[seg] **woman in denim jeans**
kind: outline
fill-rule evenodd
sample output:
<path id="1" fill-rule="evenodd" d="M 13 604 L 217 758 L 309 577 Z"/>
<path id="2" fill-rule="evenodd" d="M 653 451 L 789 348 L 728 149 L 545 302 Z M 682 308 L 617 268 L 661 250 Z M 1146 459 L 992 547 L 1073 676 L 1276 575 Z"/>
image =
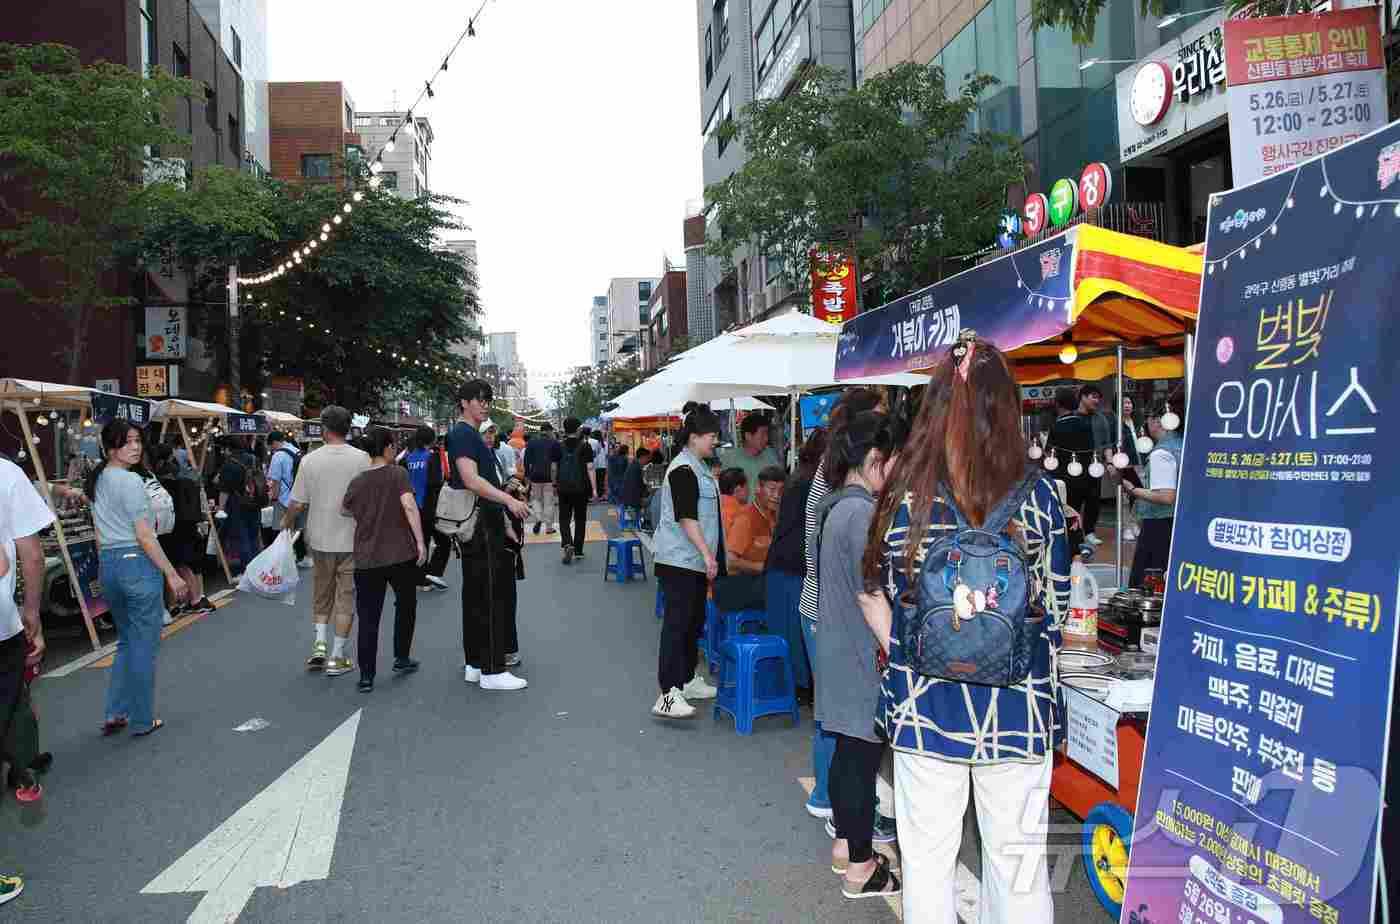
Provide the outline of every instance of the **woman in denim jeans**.
<path id="1" fill-rule="evenodd" d="M 106 459 L 90 475 L 85 488 L 91 503 L 100 551 L 100 575 L 105 597 L 119 635 L 106 704 L 102 733 L 107 736 L 130 725 L 134 735 L 146 735 L 162 727 L 162 721 L 154 717 L 154 672 L 164 610 L 162 575 L 177 603 L 185 600 L 187 587 L 163 552 L 154 529 L 154 518 L 143 481 L 131 469 L 142 462 L 142 430 L 120 417 L 103 427 L 101 440 Z"/>

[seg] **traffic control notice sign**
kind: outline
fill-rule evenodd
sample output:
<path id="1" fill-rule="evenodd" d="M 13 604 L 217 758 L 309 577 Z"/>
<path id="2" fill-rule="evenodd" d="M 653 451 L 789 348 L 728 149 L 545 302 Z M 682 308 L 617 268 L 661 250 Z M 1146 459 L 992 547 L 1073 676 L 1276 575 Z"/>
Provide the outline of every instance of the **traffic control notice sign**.
<path id="1" fill-rule="evenodd" d="M 1139 920 L 1287 924 L 1321 921 L 1370 922 L 1377 880 L 1377 847 L 1394 679 L 1400 546 L 1394 539 L 1400 504 L 1392 473 L 1400 396 L 1394 357 L 1394 293 L 1400 289 L 1400 172 L 1392 162 L 1400 148 L 1399 123 L 1311 163 L 1219 197 L 1209 212 L 1193 389 L 1189 401 L 1156 680 L 1123 907 Z"/>

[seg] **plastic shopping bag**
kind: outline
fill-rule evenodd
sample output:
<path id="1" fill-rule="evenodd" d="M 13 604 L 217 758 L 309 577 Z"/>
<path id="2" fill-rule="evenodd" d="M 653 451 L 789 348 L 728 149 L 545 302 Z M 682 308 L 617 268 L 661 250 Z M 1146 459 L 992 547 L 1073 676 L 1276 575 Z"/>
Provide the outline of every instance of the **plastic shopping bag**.
<path id="1" fill-rule="evenodd" d="M 238 589 L 271 599 L 275 599 L 290 606 L 295 604 L 295 591 L 300 579 L 293 547 L 299 533 L 285 530 L 279 532 L 273 543 L 254 558 L 240 578 Z"/>

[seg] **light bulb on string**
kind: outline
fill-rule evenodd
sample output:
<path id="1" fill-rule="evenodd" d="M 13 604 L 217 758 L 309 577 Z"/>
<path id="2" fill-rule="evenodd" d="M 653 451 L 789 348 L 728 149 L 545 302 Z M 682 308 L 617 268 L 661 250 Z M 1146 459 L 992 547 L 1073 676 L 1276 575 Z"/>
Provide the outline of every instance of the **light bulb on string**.
<path id="1" fill-rule="evenodd" d="M 328 234 L 324 232 L 320 233 L 320 241 L 324 242 L 328 240 Z"/>
<path id="2" fill-rule="evenodd" d="M 1076 478 L 1083 474 L 1083 467 L 1077 458 L 1073 458 L 1066 468 L 1066 474 L 1072 478 Z"/>
<path id="3" fill-rule="evenodd" d="M 318 243 L 316 240 L 312 240 L 308 245 L 311 249 L 315 249 L 318 247 Z"/>
<path id="4" fill-rule="evenodd" d="M 1139 453 L 1148 453 L 1153 449 L 1154 443 L 1152 439 L 1146 435 L 1142 435 L 1137 438 L 1135 442 L 1135 446 Z"/>
<path id="5" fill-rule="evenodd" d="M 344 204 L 342 209 L 344 213 L 348 214 L 352 212 L 353 206 L 348 202 Z"/>
<path id="6" fill-rule="evenodd" d="M 333 217 L 333 223 L 337 225 L 341 224 L 343 219 L 341 215 L 338 214 Z"/>
<path id="7" fill-rule="evenodd" d="M 330 223 L 324 223 L 321 227 L 321 231 L 324 235 L 328 233 L 332 230 Z"/>
<path id="8" fill-rule="evenodd" d="M 1058 357 L 1061 363 L 1067 365 L 1071 365 L 1075 363 L 1078 357 L 1077 347 L 1071 343 L 1065 345 L 1059 352 Z"/>
<path id="9" fill-rule="evenodd" d="M 396 145 L 395 144 L 394 136 L 391 136 L 386 142 L 383 148 L 383 152 L 388 153 L 392 153 L 395 149 Z"/>
<path id="10" fill-rule="evenodd" d="M 377 175 L 383 171 L 383 164 L 377 160 L 371 164 L 370 170 L 372 174 Z"/>
<path id="11" fill-rule="evenodd" d="M 1175 431 L 1180 425 L 1180 416 L 1169 410 L 1161 417 L 1161 424 L 1164 429 L 1168 431 Z"/>
<path id="12" fill-rule="evenodd" d="M 66 428 L 66 422 L 62 419 L 56 419 L 55 422 L 55 427 L 61 430 Z"/>
<path id="13" fill-rule="evenodd" d="M 1043 461 L 1043 467 L 1048 471 L 1054 472 L 1058 468 L 1059 464 L 1058 458 L 1053 454 L 1048 454 Z"/>
<path id="14" fill-rule="evenodd" d="M 354 192 L 352 197 L 353 201 L 357 203 L 362 201 L 364 197 L 364 193 L 358 190 Z"/>
<path id="15" fill-rule="evenodd" d="M 376 189 L 380 186 L 382 181 L 381 177 L 377 176 L 372 176 L 369 182 L 370 187 Z"/>
<path id="16" fill-rule="evenodd" d="M 1028 450 L 1028 455 L 1031 460 L 1039 460 L 1043 455 L 1043 451 L 1037 443 L 1032 443 Z"/>
<path id="17" fill-rule="evenodd" d="M 1101 478 L 1105 473 L 1105 466 L 1097 459 L 1088 466 L 1088 474 L 1093 478 Z"/>

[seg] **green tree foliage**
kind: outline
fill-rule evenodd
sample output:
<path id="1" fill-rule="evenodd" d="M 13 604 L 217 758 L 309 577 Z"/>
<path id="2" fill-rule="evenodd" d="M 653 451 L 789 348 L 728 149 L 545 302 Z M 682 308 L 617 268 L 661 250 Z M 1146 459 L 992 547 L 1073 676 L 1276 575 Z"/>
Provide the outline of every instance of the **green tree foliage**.
<path id="1" fill-rule="evenodd" d="M 341 210 L 349 195 L 337 184 L 282 185 L 218 167 L 200 172 L 188 197 L 166 197 L 149 208 L 144 244 L 147 254 L 172 253 L 196 273 L 197 289 L 212 302 L 224 293 L 224 267 L 235 259 L 245 275 L 291 260 L 293 252 L 318 244 L 295 270 L 263 286 L 247 287 L 241 338 L 244 378 L 257 386 L 266 375 L 295 374 L 316 382 L 325 398 L 350 407 L 385 410 L 382 401 L 388 388 L 443 391 L 472 371 L 449 349 L 455 344 L 480 337 L 474 270 L 460 256 L 437 246 L 443 234 L 465 228 L 450 210 L 461 202 L 441 195 L 404 200 L 388 192 L 369 190 L 348 215 Z M 338 213 L 342 219 L 321 243 L 322 224 Z"/>
<path id="2" fill-rule="evenodd" d="M 1108 0 L 1031 0 L 1031 28 L 1049 27 L 1070 29 L 1076 44 L 1086 45 L 1093 41 L 1097 17 Z M 1321 0 L 1223 0 L 1227 16 L 1267 17 L 1309 12 L 1321 4 Z M 1145 17 L 1160 17 L 1166 14 L 1166 0 L 1139 0 L 1141 13 Z"/>
<path id="3" fill-rule="evenodd" d="M 0 257 L 0 284 L 31 302 L 63 311 L 70 333 L 57 357 L 65 363 L 67 380 L 76 380 L 86 342 L 87 327 L 94 311 L 133 304 L 135 300 L 113 285 L 114 272 L 126 268 L 131 243 L 138 237 L 148 201 L 172 192 L 166 183 L 143 183 L 143 168 L 152 149 L 171 156 L 188 144 L 172 119 L 176 101 L 193 93 L 194 83 L 157 71 L 144 76 L 120 65 L 103 62 L 83 66 L 72 48 L 51 44 L 24 46 L 0 43 Z M 25 273 L 25 283 L 6 267 L 37 264 L 39 273 Z"/>
<path id="4" fill-rule="evenodd" d="M 750 156 L 747 164 L 728 178 L 706 188 L 707 204 L 716 210 L 721 234 L 707 249 L 728 262 L 740 246 L 750 245 L 755 252 L 781 258 L 786 278 L 799 293 L 810 290 L 809 253 L 814 244 L 841 247 L 857 254 L 862 273 L 876 272 L 877 296 L 883 299 L 930 283 L 964 266 L 951 258 L 977 250 L 993 240 L 1009 186 L 1024 180 L 1024 162 L 1017 140 L 989 132 L 969 132 L 980 99 L 996 80 L 978 76 L 949 93 L 941 68 L 904 63 L 849 90 L 838 72 L 817 68 L 801 89 L 780 100 L 756 102 L 741 113 L 738 124 L 726 123 L 720 131 L 740 138 Z"/>

